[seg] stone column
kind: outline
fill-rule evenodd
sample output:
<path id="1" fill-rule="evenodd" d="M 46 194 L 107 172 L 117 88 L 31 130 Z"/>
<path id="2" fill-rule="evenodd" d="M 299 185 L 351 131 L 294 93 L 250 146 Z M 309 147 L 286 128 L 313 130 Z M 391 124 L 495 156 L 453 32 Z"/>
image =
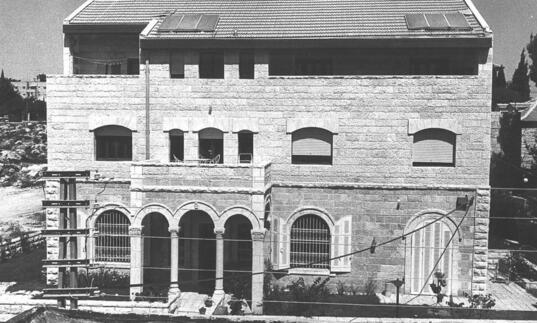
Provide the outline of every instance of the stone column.
<path id="1" fill-rule="evenodd" d="M 262 314 L 263 310 L 263 284 L 264 274 L 261 273 L 264 271 L 264 261 L 263 246 L 264 242 L 265 230 L 251 230 L 252 242 L 252 310 L 254 314 Z"/>
<path id="2" fill-rule="evenodd" d="M 74 71 L 74 59 L 72 53 L 73 40 L 73 36 L 64 33 L 63 59 L 63 74 L 66 75 L 73 75 Z"/>
<path id="3" fill-rule="evenodd" d="M 46 229 L 59 229 L 60 208 L 45 208 L 46 220 Z M 47 180 L 45 186 L 45 200 L 59 200 L 60 198 L 59 180 Z M 57 260 L 59 256 L 59 237 L 52 237 L 48 236 L 46 239 L 46 247 L 47 259 Z M 46 279 L 48 285 L 58 285 L 58 268 L 46 268 Z"/>
<path id="4" fill-rule="evenodd" d="M 239 79 L 239 52 L 236 50 L 226 50 L 224 53 L 224 78 L 227 79 Z"/>
<path id="5" fill-rule="evenodd" d="M 225 164 L 237 164 L 238 162 L 238 134 L 236 133 L 230 132 L 226 132 L 223 134 L 224 140 L 224 160 Z"/>
<path id="6" fill-rule="evenodd" d="M 143 290 L 143 250 L 142 227 L 140 226 L 129 226 L 129 233 L 131 244 L 130 269 L 130 299 L 134 300 L 137 294 L 141 294 Z"/>
<path id="7" fill-rule="evenodd" d="M 198 79 L 199 77 L 199 51 L 190 50 L 185 52 L 184 69 L 184 78 L 187 79 Z"/>
<path id="8" fill-rule="evenodd" d="M 168 295 L 169 300 L 173 299 L 180 294 L 180 291 L 178 281 L 179 247 L 179 240 L 178 236 L 179 228 L 170 228 L 169 230 L 171 238 L 171 255 L 170 284 Z"/>
<path id="9" fill-rule="evenodd" d="M 214 297 L 224 295 L 223 285 L 224 263 L 224 242 L 223 238 L 225 230 L 224 228 L 215 229 L 216 241 L 216 265 L 215 286 Z"/>
<path id="10" fill-rule="evenodd" d="M 489 188 L 477 189 L 476 193 L 474 239 L 473 261 L 472 278 L 472 294 L 482 294 L 486 292 L 487 278 L 488 244 L 489 213 L 490 205 L 490 192 Z"/>
<path id="11" fill-rule="evenodd" d="M 254 66 L 254 74 L 256 79 L 260 78 L 264 79 L 268 78 L 269 74 L 269 55 L 267 51 L 259 49 L 260 50 L 256 50 L 254 58 L 255 65 Z"/>

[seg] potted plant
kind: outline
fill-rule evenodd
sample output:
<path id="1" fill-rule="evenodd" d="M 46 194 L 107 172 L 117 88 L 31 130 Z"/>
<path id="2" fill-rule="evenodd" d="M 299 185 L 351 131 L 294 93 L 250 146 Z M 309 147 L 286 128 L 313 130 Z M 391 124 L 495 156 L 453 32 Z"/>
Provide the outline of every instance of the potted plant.
<path id="1" fill-rule="evenodd" d="M 441 272 L 435 272 L 434 276 L 434 280 L 430 285 L 432 292 L 436 294 L 436 300 L 437 304 L 438 304 L 442 303 L 443 299 L 446 295 L 447 294 L 442 293 L 442 289 L 447 286 L 447 280 L 445 274 Z"/>

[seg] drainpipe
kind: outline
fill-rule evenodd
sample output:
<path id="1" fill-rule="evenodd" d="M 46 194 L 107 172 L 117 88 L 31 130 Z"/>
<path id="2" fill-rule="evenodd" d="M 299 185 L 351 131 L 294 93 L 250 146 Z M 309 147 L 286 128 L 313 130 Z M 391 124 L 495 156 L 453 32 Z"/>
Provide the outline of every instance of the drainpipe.
<path id="1" fill-rule="evenodd" d="M 149 60 L 146 60 L 145 65 L 145 102 L 145 123 L 146 127 L 145 132 L 146 132 L 145 141 L 145 159 L 148 160 L 150 159 L 150 86 L 149 73 L 150 75 L 149 66 Z"/>

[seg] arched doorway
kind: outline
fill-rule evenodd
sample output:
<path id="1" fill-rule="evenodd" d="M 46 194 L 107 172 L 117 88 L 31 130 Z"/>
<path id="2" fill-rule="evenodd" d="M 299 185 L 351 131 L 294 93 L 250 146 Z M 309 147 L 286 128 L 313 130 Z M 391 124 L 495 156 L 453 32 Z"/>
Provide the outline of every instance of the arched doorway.
<path id="1" fill-rule="evenodd" d="M 214 231 L 214 224 L 210 216 L 205 212 L 198 210 L 193 210 L 186 213 L 181 219 L 179 224 L 180 228 L 179 237 L 179 286 L 182 291 L 188 291 L 202 293 L 212 295 L 215 285 L 214 281 L 216 264 L 216 237 Z"/>
<path id="2" fill-rule="evenodd" d="M 170 281 L 170 238 L 169 225 L 167 219 L 160 213 L 154 212 L 145 216 L 142 222 L 143 256 L 143 279 L 144 287 L 143 291 L 146 296 L 166 297 Z"/>
<path id="3" fill-rule="evenodd" d="M 251 299 L 251 285 L 252 279 L 248 272 L 252 272 L 252 245 L 251 234 L 252 226 L 249 220 L 243 216 L 238 214 L 230 217 L 225 223 L 224 242 L 224 292 L 231 293 L 240 298 Z"/>

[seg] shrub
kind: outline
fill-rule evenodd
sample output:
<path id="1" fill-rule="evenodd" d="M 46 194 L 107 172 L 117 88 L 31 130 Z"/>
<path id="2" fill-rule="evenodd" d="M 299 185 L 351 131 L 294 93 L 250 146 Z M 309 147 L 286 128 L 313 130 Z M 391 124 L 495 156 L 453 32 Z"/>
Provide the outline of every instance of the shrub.
<path id="1" fill-rule="evenodd" d="M 485 295 L 481 294 L 472 295 L 465 292 L 463 295 L 467 298 L 469 304 L 469 308 L 485 309 L 489 309 L 495 306 L 495 299 L 491 297 L 493 296 L 490 294 Z"/>
<path id="2" fill-rule="evenodd" d="M 371 296 L 376 295 L 377 285 L 376 281 L 374 279 L 370 278 L 368 278 L 368 280 L 365 285 L 364 290 L 365 295 Z"/>

